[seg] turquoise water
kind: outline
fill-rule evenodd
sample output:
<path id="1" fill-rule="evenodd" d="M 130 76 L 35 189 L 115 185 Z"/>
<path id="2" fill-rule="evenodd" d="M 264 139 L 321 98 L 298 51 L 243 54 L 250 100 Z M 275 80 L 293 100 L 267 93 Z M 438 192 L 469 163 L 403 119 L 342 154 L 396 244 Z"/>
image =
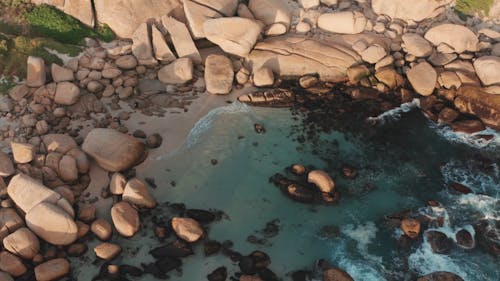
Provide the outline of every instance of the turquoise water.
<path id="1" fill-rule="evenodd" d="M 334 131 L 320 135 L 302 144 L 298 140 L 304 128 L 301 117 L 293 119 L 289 109 L 253 108 L 237 103 L 213 111 L 195 126 L 184 146 L 174 153 L 152 161 L 144 177 L 154 177 L 158 186 L 153 192 L 160 202 L 182 202 L 189 208 L 222 210 L 228 217 L 210 225 L 208 235 L 210 239 L 233 241 L 235 250 L 244 255 L 258 249 L 268 253 L 273 261 L 269 268 L 285 280 L 291 280 L 290 272 L 300 269 L 311 269 L 315 259 L 323 258 L 345 270 L 356 280 L 412 280 L 415 276 L 441 270 L 457 273 L 466 280 L 495 280 L 500 274 L 499 260 L 477 248 L 467 251 L 456 247 L 447 255 L 434 254 L 427 243 L 421 239 L 413 243 L 410 250 L 398 250 L 397 239 L 401 234 L 400 229 L 384 225 L 384 216 L 407 208 L 430 216 L 438 212 L 444 213 L 447 220 L 441 230 L 450 235 L 461 228 L 467 228 L 481 218 L 498 220 L 500 213 L 499 193 L 500 186 L 498 137 L 486 142 L 455 134 L 428 121 L 419 111 L 406 108 L 393 111 L 379 118 L 380 125 L 354 133 Z M 300 163 L 326 170 L 332 175 L 342 195 L 340 202 L 334 206 L 301 204 L 290 200 L 268 181 L 274 173 L 284 173 L 284 168 L 294 163 Z M 205 280 L 206 275 L 221 265 L 227 266 L 230 276 L 239 270 L 237 265 L 221 254 L 205 259 L 202 244 L 196 246 L 196 255 L 183 259 L 183 273 L 171 274 L 171 280 Z M 151 231 L 150 226 L 146 234 L 136 236 L 132 240 L 118 239 L 126 247 L 139 251 L 133 258 L 124 254 L 117 262 L 139 265 L 140 261 L 152 261 L 147 252 L 153 247 L 161 244 L 149 238 Z M 262 230 L 268 221 L 279 219 L 279 235 L 267 239 L 263 246 L 247 242 L 249 234 L 263 239 Z M 460 182 L 472 188 L 475 193 L 467 195 L 452 195 L 445 187 L 450 180 Z M 343 179 L 340 170 L 345 163 L 357 168 L 359 175 L 355 180 Z M 323 226 L 336 226 L 339 232 L 330 236 L 320 233 Z M 441 201 L 444 208 L 427 208 L 425 202 L 430 199 Z M 256 134 L 253 129 L 254 122 L 262 124 L 267 128 L 266 134 Z M 211 159 L 217 159 L 218 165 L 211 164 Z M 154 280 L 151 275 L 140 280 Z"/>
<path id="2" fill-rule="evenodd" d="M 366 134 L 345 134 L 337 132 L 321 135 L 315 144 L 301 144 L 293 139 L 300 134 L 301 120 L 292 121 L 290 110 L 253 108 L 237 104 L 215 111 L 199 123 L 190 136 L 185 147 L 155 164 L 149 176 L 160 175 L 158 197 L 171 202 L 182 202 L 191 208 L 216 208 L 224 211 L 230 218 L 212 225 L 209 234 L 210 238 L 222 241 L 228 239 L 234 242 L 234 249 L 245 255 L 258 248 L 270 254 L 273 262 L 270 268 L 282 277 L 293 270 L 310 267 L 316 258 L 326 258 L 348 271 L 357 280 L 384 280 L 405 278 L 397 273 L 406 270 L 421 274 L 443 269 L 457 273 L 467 280 L 493 280 L 500 275 L 497 260 L 477 249 L 469 252 L 457 249 L 448 256 L 433 254 L 424 242 L 416 243 L 409 256 L 408 269 L 404 264 L 402 255 L 398 255 L 396 245 L 397 229 L 384 227 L 382 217 L 403 209 L 420 209 L 428 199 L 440 200 L 455 223 L 449 225 L 447 231 L 474 223 L 478 214 L 463 217 L 462 210 L 466 210 L 498 219 L 499 173 L 494 160 L 499 152 L 494 142 L 486 148 L 479 149 L 467 144 L 449 141 L 460 137 L 431 125 L 418 111 L 403 113 L 398 120 L 391 120 L 395 115 L 388 114 L 387 122 Z M 310 206 L 291 201 L 268 181 L 269 177 L 292 163 L 301 163 L 327 170 L 336 179 L 336 185 L 343 195 L 341 202 L 334 206 Z M 268 240 L 268 246 L 257 246 L 246 241 L 247 236 L 253 234 L 261 238 L 258 231 L 264 227 L 265 223 L 275 219 L 280 220 L 280 234 Z M 219 260 L 204 259 L 202 268 L 193 267 L 187 259 L 181 281 L 203 276 L 218 266 Z M 463 182 L 482 195 L 453 196 L 444 189 L 445 183 L 452 180 Z M 359 177 L 354 180 L 343 179 L 340 174 L 341 166 L 346 163 L 359 168 Z M 318 233 L 324 225 L 334 225 L 340 228 L 339 237 L 326 238 Z M 253 123 L 262 123 L 268 131 L 260 136 L 253 131 Z M 485 162 L 493 168 L 487 171 L 480 171 L 474 165 Z M 218 159 L 218 165 L 212 165 L 210 159 Z M 229 266 L 230 271 L 237 270 L 237 266 Z M 175 188 L 168 185 L 172 181 L 176 182 Z"/>

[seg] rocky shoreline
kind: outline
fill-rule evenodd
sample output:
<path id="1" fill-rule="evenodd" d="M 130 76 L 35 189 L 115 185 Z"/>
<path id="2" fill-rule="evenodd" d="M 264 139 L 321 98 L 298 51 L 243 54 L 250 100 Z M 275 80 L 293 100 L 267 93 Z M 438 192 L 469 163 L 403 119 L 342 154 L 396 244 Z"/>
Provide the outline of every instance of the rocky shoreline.
<path id="1" fill-rule="evenodd" d="M 222 243 L 209 239 L 206 227 L 218 217 L 213 211 L 183 209 L 174 216 L 156 221 L 152 231 L 161 242 L 172 232 L 177 239 L 150 251 L 156 261 L 139 267 L 111 263 L 123 250 L 111 237 L 134 237 L 150 212 L 156 213 L 163 209 L 149 190 L 155 188 L 154 179 L 140 180 L 140 165 L 152 155 L 160 156 L 173 150 L 172 144 L 167 150 L 163 140 L 180 145 L 191 128 L 184 128 L 171 142 L 169 133 L 146 132 L 140 126 L 149 127 L 148 118 L 171 118 L 170 129 L 175 127 L 174 115 L 192 115 L 186 125 L 192 127 L 200 113 L 235 100 L 257 106 L 291 107 L 297 110 L 328 109 L 338 118 L 346 112 L 356 112 L 365 119 L 417 99 L 424 114 L 433 121 L 448 125 L 455 131 L 471 134 L 490 128 L 500 131 L 500 18 L 471 18 L 464 22 L 451 10 L 452 0 L 426 0 L 417 5 L 406 1 L 267 0 L 181 1 L 83 1 L 75 7 L 72 1 L 36 0 L 34 4 L 51 4 L 92 27 L 97 22 L 107 23 L 121 39 L 106 43 L 87 38 L 85 51 L 77 57 L 66 60 L 64 65 L 47 65 L 42 58 L 31 56 L 27 60 L 27 79 L 0 97 L 0 181 L 0 237 L 4 244 L 0 256 L 0 280 L 56 280 L 71 275 L 70 257 L 82 257 L 88 250 L 86 240 L 95 239 L 101 241 L 93 250 L 102 270 L 94 280 L 126 280 L 146 273 L 163 280 L 169 272 L 181 268 L 183 258 L 193 254 L 192 244 L 204 241 L 205 255 L 212 255 L 220 251 L 238 264 L 241 273 L 230 280 L 280 280 L 268 267 L 271 261 L 266 253 L 257 250 L 245 256 L 232 249 L 230 240 Z M 341 199 L 330 176 L 321 170 L 306 171 L 306 167 L 294 165 L 289 179 L 279 174 L 271 179 L 286 195 L 300 202 L 331 204 Z M 292 280 L 353 280 L 344 270 L 319 262 L 313 270 L 293 272 Z M 418 238 L 425 222 L 408 215 L 392 216 L 404 233 L 402 240 Z M 476 232 L 485 237 L 481 241 L 494 255 L 498 255 L 498 248 L 478 222 Z M 463 280 L 454 274 L 437 272 L 416 280 Z M 428 238 L 436 242 L 436 252 L 445 251 L 441 246 L 451 247 L 440 234 L 427 232 Z M 206 277 L 209 281 L 228 279 L 226 267 L 220 267 Z M 463 231 L 460 246 L 469 247 L 471 233 Z M 218 101 L 196 107 L 191 106 L 205 100 L 208 96 Z M 344 175 L 351 178 L 356 171 L 347 166 Z M 90 196 L 89 186 L 97 187 L 99 196 Z M 139 120 L 137 114 L 144 117 L 133 126 L 124 125 L 130 120 Z M 319 124 L 332 120 L 310 120 Z M 129 5 L 125 10 L 117 9 L 121 5 Z M 102 208 L 104 199 L 109 209 Z"/>

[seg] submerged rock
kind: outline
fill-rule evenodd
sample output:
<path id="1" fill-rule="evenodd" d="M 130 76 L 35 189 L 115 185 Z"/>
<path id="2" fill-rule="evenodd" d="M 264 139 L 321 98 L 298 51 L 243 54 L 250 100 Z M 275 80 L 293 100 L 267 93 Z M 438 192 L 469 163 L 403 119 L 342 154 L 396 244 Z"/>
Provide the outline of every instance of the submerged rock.
<path id="1" fill-rule="evenodd" d="M 442 272 L 434 272 L 421 277 L 416 280 L 417 281 L 465 281 L 461 277 L 455 274 L 454 273 L 441 271 Z"/>
<path id="2" fill-rule="evenodd" d="M 210 281 L 225 281 L 227 278 L 228 273 L 227 272 L 227 268 L 223 266 L 216 269 L 208 275 L 207 274 L 207 279 Z"/>
<path id="3" fill-rule="evenodd" d="M 157 247 L 153 249 L 149 252 L 155 259 L 158 259 L 166 257 L 179 258 L 183 258 L 194 254 L 193 250 L 189 244 L 181 240 L 177 240 L 175 241 L 170 243 L 164 246 Z"/>
<path id="4" fill-rule="evenodd" d="M 440 231 L 431 230 L 426 232 L 426 234 L 427 240 L 431 247 L 433 252 L 436 253 L 441 254 L 445 254 L 449 252 L 453 246 L 453 241 Z"/>

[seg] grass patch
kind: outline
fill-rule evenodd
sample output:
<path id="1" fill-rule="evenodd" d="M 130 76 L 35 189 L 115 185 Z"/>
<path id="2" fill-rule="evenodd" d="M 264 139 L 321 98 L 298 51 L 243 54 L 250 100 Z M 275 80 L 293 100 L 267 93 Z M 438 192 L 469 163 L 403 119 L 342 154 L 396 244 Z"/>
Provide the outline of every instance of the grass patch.
<path id="1" fill-rule="evenodd" d="M 486 16 L 489 12 L 489 10 L 492 5 L 494 1 L 495 0 L 457 0 L 456 2 L 455 11 L 463 18 L 467 16 L 471 16 L 475 14 L 476 13 L 482 13 Z"/>
<path id="2" fill-rule="evenodd" d="M 16 85 L 16 84 L 11 77 L 3 77 L 1 78 L 0 79 L 0 95 L 5 94 L 7 94 L 10 89 Z"/>
<path id="3" fill-rule="evenodd" d="M 20 77 L 26 77 L 26 64 L 28 56 L 35 56 L 43 58 L 46 64 L 49 65 L 53 63 L 62 64 L 61 59 L 54 55 L 49 53 L 45 48 L 51 49 L 64 54 L 75 56 L 81 52 L 82 48 L 78 46 L 63 44 L 52 39 L 46 38 L 30 38 L 22 36 L 19 36 L 13 39 L 9 39 L 5 40 L 7 45 L 7 50 L 0 53 L 0 75 L 10 76 L 14 75 Z"/>
<path id="4" fill-rule="evenodd" d="M 82 44 L 84 37 L 95 37 L 105 41 L 110 41 L 114 39 L 115 35 L 108 26 L 102 26 L 95 29 L 90 28 L 76 19 L 53 7 L 48 5 L 42 5 L 34 7 L 30 12 L 26 13 L 26 19 L 31 29 L 31 32 L 39 36 L 52 38 L 63 43 L 78 44 Z"/>

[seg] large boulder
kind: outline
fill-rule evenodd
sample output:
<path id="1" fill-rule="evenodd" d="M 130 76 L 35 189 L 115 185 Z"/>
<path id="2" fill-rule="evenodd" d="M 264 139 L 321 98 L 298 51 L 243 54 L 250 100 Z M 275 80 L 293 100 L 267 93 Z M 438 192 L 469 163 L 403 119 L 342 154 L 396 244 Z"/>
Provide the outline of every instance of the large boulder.
<path id="1" fill-rule="evenodd" d="M 220 18 L 222 15 L 216 11 L 208 7 L 199 4 L 194 1 L 188 0 L 183 1 L 184 10 L 191 33 L 194 39 L 200 39 L 205 38 L 204 30 L 203 28 L 204 22 L 210 19 Z"/>
<path id="2" fill-rule="evenodd" d="M 140 224 L 139 216 L 137 210 L 133 207 L 127 202 L 121 200 L 121 202 L 114 204 L 111 210 L 111 215 L 113 223 L 115 227 L 119 234 L 125 237 L 132 237 L 139 230 Z"/>
<path id="3" fill-rule="evenodd" d="M 24 174 L 18 174 L 12 178 L 7 188 L 8 195 L 20 209 L 27 213 L 28 213 L 37 206 L 42 203 L 48 203 L 56 205 L 66 211 L 69 216 L 74 217 L 74 211 L 70 203 L 58 193 L 46 187 L 41 183 Z"/>
<path id="4" fill-rule="evenodd" d="M 63 11 L 79 20 L 83 23 L 90 27 L 94 27 L 95 21 L 94 13 L 92 5 L 92 0 L 65 0 L 64 3 Z"/>
<path id="5" fill-rule="evenodd" d="M 432 66 L 428 63 L 424 61 L 418 64 L 413 67 L 407 72 L 407 76 L 412 86 L 419 95 L 428 96 L 432 94 L 434 90 L 437 80 L 437 73 Z"/>
<path id="6" fill-rule="evenodd" d="M 192 39 L 188 29 L 185 24 L 179 21 L 172 17 L 164 16 L 161 20 L 164 27 L 170 35 L 173 44 L 179 58 L 186 57 L 190 58 L 194 63 L 201 63 L 202 61 L 201 56 Z"/>
<path id="7" fill-rule="evenodd" d="M 168 84 L 183 84 L 192 80 L 193 76 L 194 69 L 193 62 L 189 57 L 184 57 L 175 60 L 169 64 L 161 68 L 158 72 L 158 79 L 162 82 Z"/>
<path id="8" fill-rule="evenodd" d="M 27 77 L 26 84 L 30 87 L 40 87 L 44 85 L 46 81 L 45 63 L 43 59 L 38 57 L 30 56 L 29 55 L 27 62 Z"/>
<path id="9" fill-rule="evenodd" d="M 457 53 L 461 53 L 465 51 L 477 51 L 479 41 L 476 35 L 468 28 L 464 26 L 456 24 L 446 24 L 448 23 L 436 26 L 432 28 L 427 31 L 424 37 L 436 46 L 438 46 L 443 43 L 450 47 Z"/>
<path id="10" fill-rule="evenodd" d="M 234 17 L 230 18 L 222 18 L 207 20 L 203 25 L 204 33 L 207 39 L 213 43 L 221 47 L 225 52 L 242 57 L 247 57 L 257 41 L 261 31 L 261 26 L 253 20 L 244 18 Z"/>
<path id="11" fill-rule="evenodd" d="M 255 18 L 261 21 L 266 25 L 271 25 L 275 23 L 280 23 L 285 25 L 288 29 L 290 25 L 291 21 L 291 14 L 289 9 L 285 0 L 250 0 L 248 6 Z"/>
<path id="12" fill-rule="evenodd" d="M 393 18 L 405 20 L 421 21 L 425 19 L 434 17 L 445 11 L 444 7 L 452 2 L 452 0 L 421 0 L 417 1 L 399 0 L 372 0 L 371 3 L 373 11 L 378 14 L 383 14 Z"/>
<path id="13" fill-rule="evenodd" d="M 500 130 L 500 95 L 489 94 L 481 89 L 473 86 L 462 86 L 457 92 L 454 100 L 454 104 L 460 112 L 477 116 L 485 124 L 497 130 Z"/>
<path id="14" fill-rule="evenodd" d="M 74 220 L 69 214 L 59 207 L 50 203 L 42 202 L 31 209 L 26 215 L 26 223 L 30 230 L 31 230 L 41 238 L 50 243 L 56 245 L 68 245 L 77 240 L 78 228 Z"/>
<path id="15" fill-rule="evenodd" d="M 38 239 L 27 227 L 22 227 L 9 235 L 3 239 L 4 248 L 10 252 L 28 260 L 32 259 L 36 255 L 37 255 L 40 249 L 40 244 Z"/>
<path id="16" fill-rule="evenodd" d="M 432 54 L 433 49 L 430 43 L 419 34 L 415 33 L 405 33 L 402 37 L 403 42 L 402 46 L 404 50 L 408 53 L 417 57 L 426 57 Z"/>
<path id="17" fill-rule="evenodd" d="M 35 272 L 35 276 L 37 281 L 49 281 L 58 280 L 63 277 L 69 274 L 70 270 L 70 264 L 68 260 L 64 258 L 57 258 L 45 262 L 36 266 L 34 270 Z"/>
<path id="18" fill-rule="evenodd" d="M 184 14 L 182 8 L 181 0 L 165 0 L 161 1 L 153 0 L 94 0 L 95 9 L 98 22 L 108 25 L 119 37 L 126 38 L 130 38 L 139 25 L 152 18 L 157 19 L 165 15 L 170 15 L 180 19 L 184 19 Z"/>
<path id="19" fill-rule="evenodd" d="M 239 0 L 193 0 L 196 2 L 202 5 L 210 8 L 222 14 L 227 17 L 231 17 L 231 16 L 235 15 L 238 5 Z"/>
<path id="20" fill-rule="evenodd" d="M 113 172 L 116 172 L 128 169 L 138 163 L 143 156 L 145 149 L 144 144 L 140 142 L 132 136 L 121 133 L 113 129 L 97 128 L 91 131 L 87 136 L 82 146 L 83 151 L 96 160 L 99 165 L 106 170 Z"/>
<path id="21" fill-rule="evenodd" d="M 152 208 L 156 207 L 156 199 L 152 196 L 144 182 L 136 178 L 135 178 L 128 181 L 125 187 L 122 195 L 122 199 L 139 207 Z"/>
<path id="22" fill-rule="evenodd" d="M 357 34 L 363 32 L 365 28 L 367 21 L 366 17 L 362 13 L 355 11 L 344 11 L 346 12 L 328 13 L 322 14 L 318 19 L 318 26 L 322 29 L 331 32 L 335 33 L 348 34 Z"/>
<path id="23" fill-rule="evenodd" d="M 55 104 L 66 105 L 71 105 L 75 104 L 78 100 L 80 96 L 80 91 L 79 87 L 74 84 L 70 82 L 62 82 L 57 84 L 54 100 Z"/>
<path id="24" fill-rule="evenodd" d="M 150 38 L 148 30 L 149 28 L 147 23 L 141 23 L 132 35 L 133 44 L 132 47 L 132 51 L 133 55 L 137 58 L 139 64 L 144 65 L 155 65 L 157 62 L 153 55 L 153 49 Z"/>
<path id="25" fill-rule="evenodd" d="M 205 79 L 206 87 L 208 92 L 214 94 L 229 94 L 232 88 L 234 76 L 233 66 L 231 60 L 227 57 L 223 55 L 213 54 L 208 56 L 205 62 Z"/>
<path id="26" fill-rule="evenodd" d="M 192 243 L 198 241 L 204 234 L 204 230 L 196 220 L 190 218 L 174 217 L 171 222 L 172 228 L 178 237 L 188 242 Z"/>
<path id="27" fill-rule="evenodd" d="M 351 49 L 343 45 L 328 41 L 308 38 L 296 35 L 284 35 L 270 38 L 258 43 L 250 54 L 249 59 L 254 71 L 261 68 L 270 68 L 274 73 L 284 76 L 294 76 L 299 77 L 308 74 L 317 73 L 322 81 L 337 82 L 344 82 L 347 78 L 347 69 L 351 66 L 357 64 L 360 60 L 359 55 Z"/>
<path id="28" fill-rule="evenodd" d="M 488 86 L 496 84 L 500 84 L 500 57 L 496 56 L 484 56 L 479 58 L 474 61 L 474 68 L 477 75 L 483 84 L 483 85 Z"/>
<path id="29" fill-rule="evenodd" d="M 175 56 L 166 42 L 164 37 L 162 33 L 158 29 L 155 25 L 152 25 L 151 35 L 154 54 L 156 59 L 164 63 L 168 63 L 176 59 L 176 57 Z"/>

